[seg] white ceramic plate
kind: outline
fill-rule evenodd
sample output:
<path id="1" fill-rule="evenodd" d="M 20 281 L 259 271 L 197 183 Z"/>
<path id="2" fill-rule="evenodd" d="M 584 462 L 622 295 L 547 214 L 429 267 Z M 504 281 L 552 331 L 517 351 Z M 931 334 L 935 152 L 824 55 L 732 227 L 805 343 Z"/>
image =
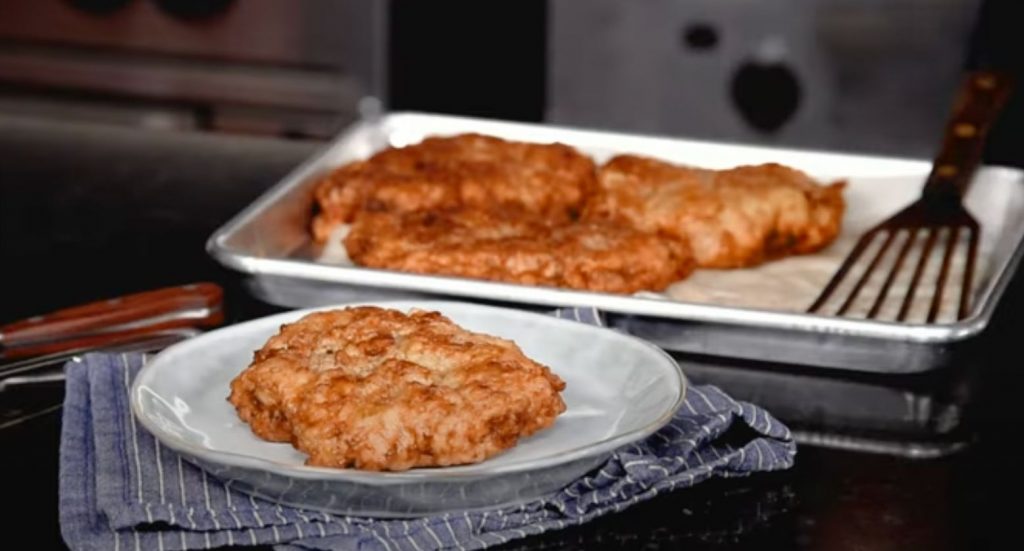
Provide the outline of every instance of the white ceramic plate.
<path id="1" fill-rule="evenodd" d="M 226 400 L 230 381 L 251 362 L 252 354 L 285 323 L 291 322 L 315 310 L 288 312 L 216 330 L 166 349 L 144 367 L 132 387 L 132 409 L 142 425 L 164 444 L 215 475 L 233 481 L 233 486 L 278 502 L 340 513 L 381 516 L 404 516 L 500 506 L 537 497 L 560 488 L 603 462 L 614 449 L 652 434 L 667 423 L 685 398 L 685 378 L 674 359 L 647 342 L 609 330 L 523 311 L 456 302 L 406 301 L 376 303 L 381 306 L 407 311 L 411 308 L 440 311 L 464 328 L 514 340 L 530 358 L 549 366 L 568 385 L 562 395 L 568 408 L 550 428 L 520 442 L 515 448 L 479 464 L 441 468 L 423 468 L 393 473 L 304 466 L 305 456 L 289 445 L 266 442 L 254 436 Z"/>

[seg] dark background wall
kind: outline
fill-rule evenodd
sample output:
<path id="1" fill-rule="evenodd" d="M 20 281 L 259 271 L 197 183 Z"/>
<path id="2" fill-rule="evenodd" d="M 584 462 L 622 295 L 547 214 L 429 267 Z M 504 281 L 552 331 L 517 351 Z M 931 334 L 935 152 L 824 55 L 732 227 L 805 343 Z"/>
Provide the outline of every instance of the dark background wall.
<path id="1" fill-rule="evenodd" d="M 414 0 L 393 0 L 390 18 L 389 84 L 390 106 L 397 110 L 416 110 L 528 121 L 542 121 L 545 105 L 546 3 L 542 0 L 476 2 L 464 0 L 437 2 L 418 2 Z"/>

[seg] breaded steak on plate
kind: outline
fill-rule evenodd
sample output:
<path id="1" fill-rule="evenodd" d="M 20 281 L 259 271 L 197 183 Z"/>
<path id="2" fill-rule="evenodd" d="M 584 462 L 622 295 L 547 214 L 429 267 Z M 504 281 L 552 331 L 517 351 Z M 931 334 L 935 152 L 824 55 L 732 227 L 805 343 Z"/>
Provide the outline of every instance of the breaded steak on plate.
<path id="1" fill-rule="evenodd" d="M 515 445 L 519 439 L 551 426 L 566 407 L 560 395 L 565 385 L 549 368 L 527 358 L 514 342 L 464 330 L 439 313 L 413 310 L 410 314 L 374 307 L 355 307 L 311 314 L 284 327 L 255 354 L 253 363 L 232 382 L 229 400 L 257 435 L 273 441 L 289 441 L 308 456 L 308 465 L 373 470 L 404 470 L 415 467 L 456 465 L 482 461 Z"/>

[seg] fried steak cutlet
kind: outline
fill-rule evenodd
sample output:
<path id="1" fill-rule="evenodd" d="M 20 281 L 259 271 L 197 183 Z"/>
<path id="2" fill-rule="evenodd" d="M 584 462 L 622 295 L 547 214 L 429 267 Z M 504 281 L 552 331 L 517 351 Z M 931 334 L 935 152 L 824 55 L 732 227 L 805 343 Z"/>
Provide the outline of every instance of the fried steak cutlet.
<path id="1" fill-rule="evenodd" d="M 700 267 L 717 268 L 734 268 L 751 266 L 781 256 L 814 252 L 830 244 L 839 232 L 845 206 L 842 194 L 843 182 L 822 186 L 800 171 L 777 164 L 745 166 L 719 171 L 689 168 L 639 156 L 623 155 L 612 159 L 599 170 L 599 189 L 585 209 L 584 220 L 612 220 L 627 223 L 640 230 L 688 242 Z"/>
<path id="2" fill-rule="evenodd" d="M 355 307 L 312 314 L 285 326 L 256 353 L 252 364 L 232 382 L 229 400 L 258 436 L 275 441 L 288 441 L 308 455 L 307 465 L 394 471 L 418 467 L 452 465 L 479 462 L 515 445 L 519 439 L 551 426 L 566 407 L 559 394 L 565 383 L 546 367 L 527 358 L 514 342 L 464 330 L 437 312 L 413 311 L 409 314 L 375 307 Z"/>
<path id="3" fill-rule="evenodd" d="M 574 218 L 595 186 L 595 165 L 591 159 L 566 145 L 516 142 L 478 134 L 464 134 L 451 137 L 432 137 L 409 147 L 387 149 L 366 160 L 345 165 L 331 173 L 316 186 L 315 196 L 319 209 L 312 226 L 314 237 L 323 242 L 338 225 L 350 222 L 362 211 L 405 212 L 462 207 L 495 207 L 515 205 L 553 220 L 568 220 Z"/>
<path id="4" fill-rule="evenodd" d="M 410 272 L 449 275 L 525 284 L 581 289 L 612 293 L 630 293 L 642 290 L 660 290 L 688 275 L 695 265 L 685 242 L 664 239 L 621 225 L 601 221 L 554 224 L 514 210 L 488 211 L 476 209 L 397 214 L 366 213 L 357 218 L 345 240 L 345 245 L 351 259 L 359 265 Z"/>

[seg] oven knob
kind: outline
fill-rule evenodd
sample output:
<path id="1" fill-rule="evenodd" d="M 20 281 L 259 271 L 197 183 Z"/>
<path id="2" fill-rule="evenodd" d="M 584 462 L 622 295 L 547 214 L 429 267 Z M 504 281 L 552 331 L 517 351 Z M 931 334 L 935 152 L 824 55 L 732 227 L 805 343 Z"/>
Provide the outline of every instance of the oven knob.
<path id="1" fill-rule="evenodd" d="M 131 2 L 131 0 L 66 0 L 68 4 L 81 11 L 95 15 L 104 15 L 112 13 L 125 6 Z"/>
<path id="2" fill-rule="evenodd" d="M 682 30 L 682 42 L 688 49 L 699 52 L 704 52 L 714 50 L 719 42 L 719 38 L 718 31 L 715 26 L 709 23 L 701 22 L 697 22 L 689 25 Z"/>
<path id="3" fill-rule="evenodd" d="M 802 95 L 801 85 L 794 71 L 784 63 L 776 61 L 771 62 L 751 60 L 741 64 L 733 75 L 731 86 L 732 101 L 744 120 L 754 128 L 765 133 L 772 133 L 780 129 L 797 111 Z"/>
<path id="4" fill-rule="evenodd" d="M 154 0 L 162 11 L 179 19 L 192 20 L 202 19 L 219 15 L 227 11 L 230 6 L 234 3 L 233 0 Z"/>

